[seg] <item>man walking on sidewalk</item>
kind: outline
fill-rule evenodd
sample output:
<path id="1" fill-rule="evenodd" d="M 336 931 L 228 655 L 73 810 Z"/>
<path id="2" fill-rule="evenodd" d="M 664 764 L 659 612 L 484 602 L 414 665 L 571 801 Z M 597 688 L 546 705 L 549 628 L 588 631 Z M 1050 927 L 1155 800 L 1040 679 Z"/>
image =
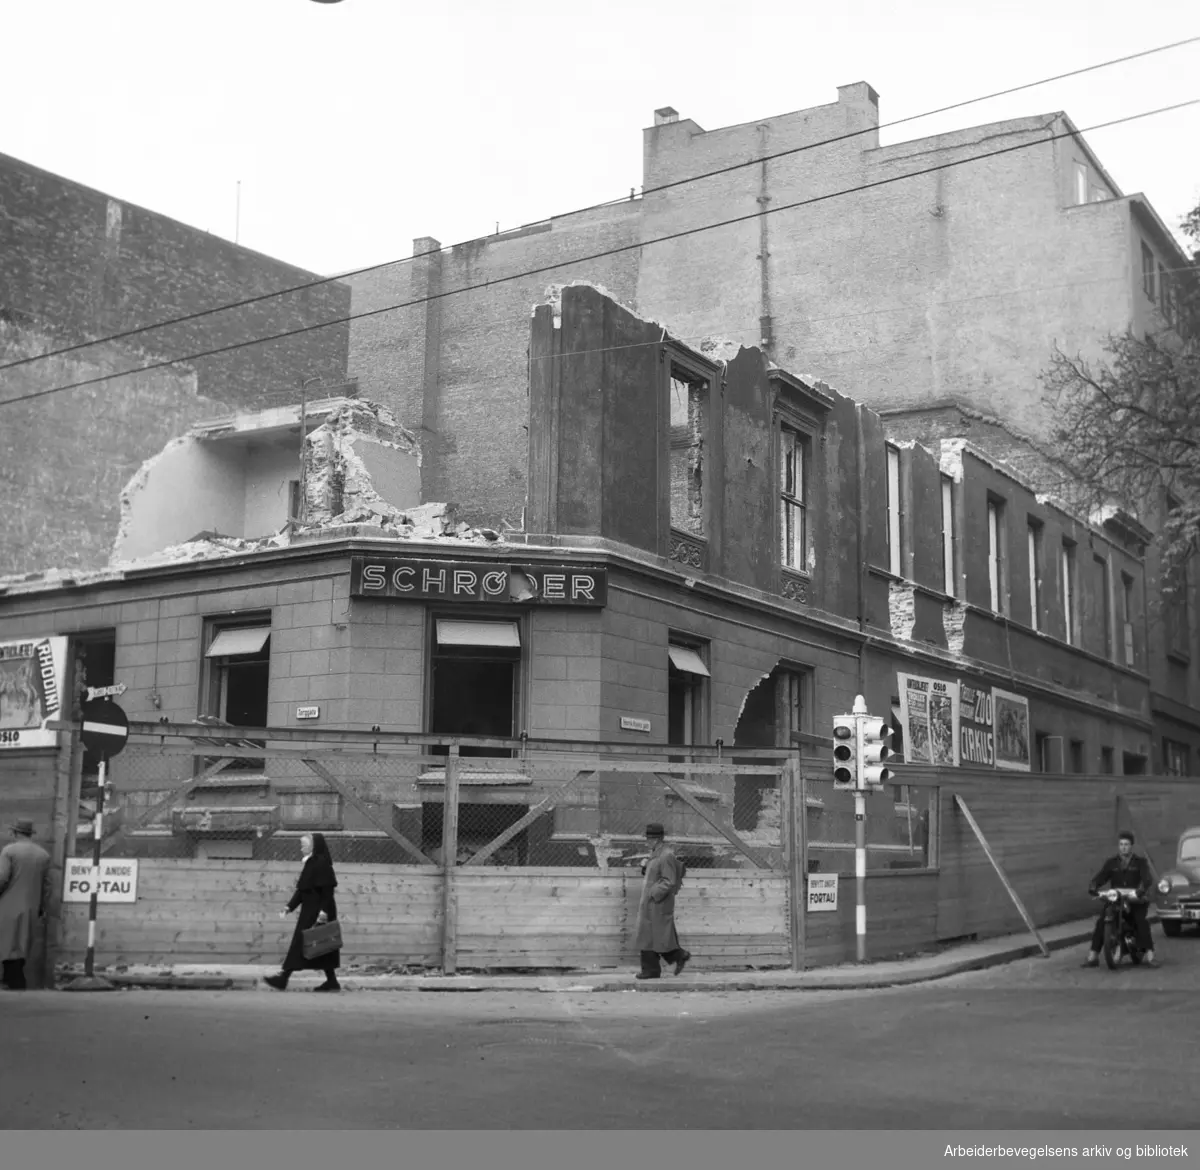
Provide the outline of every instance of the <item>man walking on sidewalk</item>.
<path id="1" fill-rule="evenodd" d="M 641 956 L 641 970 L 636 979 L 656 979 L 661 977 L 660 957 L 675 964 L 674 973 L 679 976 L 691 956 L 679 943 L 674 920 L 675 896 L 682 883 L 682 868 L 672 849 L 665 842 L 665 832 L 662 824 L 652 823 L 647 825 L 645 833 L 651 852 L 645 871 L 644 885 L 639 909 L 638 926 L 635 942 Z"/>
<path id="2" fill-rule="evenodd" d="M 3 987 L 8 990 L 26 990 L 25 963 L 33 951 L 35 924 L 46 912 L 51 896 L 50 855 L 32 840 L 34 829 L 32 820 L 19 818 L 11 827 L 15 841 L 0 850 L 0 958 L 3 970 Z"/>

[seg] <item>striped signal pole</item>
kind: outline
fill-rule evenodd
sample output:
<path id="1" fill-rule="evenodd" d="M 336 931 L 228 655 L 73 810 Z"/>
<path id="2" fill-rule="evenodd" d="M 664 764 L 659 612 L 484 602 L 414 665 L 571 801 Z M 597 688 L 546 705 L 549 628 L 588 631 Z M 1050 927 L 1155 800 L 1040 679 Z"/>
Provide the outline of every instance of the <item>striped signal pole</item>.
<path id="1" fill-rule="evenodd" d="M 91 979 L 94 975 L 96 928 L 101 872 L 101 850 L 103 835 L 102 824 L 107 782 L 107 755 L 101 757 L 98 772 L 98 789 L 96 809 L 93 821 L 93 861 L 91 875 L 91 893 L 90 897 L 87 944 L 85 963 L 85 977 Z"/>
<path id="2" fill-rule="evenodd" d="M 114 984 L 95 974 L 96 928 L 101 877 L 101 855 L 103 839 L 103 813 L 109 783 L 108 770 L 110 759 L 124 749 L 128 740 L 128 718 L 122 709 L 111 699 L 111 695 L 123 693 L 124 685 L 89 690 L 89 699 L 82 704 L 81 737 L 84 747 L 99 755 L 97 802 L 93 822 L 93 854 L 91 872 L 91 892 L 89 902 L 88 936 L 84 975 L 65 986 L 64 990 L 84 991 L 115 990 Z"/>
<path id="3" fill-rule="evenodd" d="M 865 897 L 866 857 L 864 765 L 862 757 L 864 719 L 868 713 L 864 697 L 857 694 L 852 712 L 856 721 L 856 753 L 857 759 L 855 799 L 855 873 L 856 895 L 856 958 L 859 963 L 866 963 L 866 901 Z"/>

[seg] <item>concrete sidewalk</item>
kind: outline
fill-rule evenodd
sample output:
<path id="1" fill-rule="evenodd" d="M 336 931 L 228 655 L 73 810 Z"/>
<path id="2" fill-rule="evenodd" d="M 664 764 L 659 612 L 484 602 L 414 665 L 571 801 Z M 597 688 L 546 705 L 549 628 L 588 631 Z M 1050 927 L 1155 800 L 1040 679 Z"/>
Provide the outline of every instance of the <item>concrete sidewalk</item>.
<path id="1" fill-rule="evenodd" d="M 920 983 L 1018 960 L 1041 953 L 1036 941 L 1026 932 L 953 947 L 940 953 L 859 965 L 854 963 L 808 970 L 712 971 L 690 967 L 678 978 L 666 971 L 659 981 L 638 981 L 635 968 L 618 971 L 566 973 L 561 975 L 481 974 L 446 976 L 439 974 L 375 974 L 346 967 L 339 970 L 339 980 L 347 991 L 479 992 L 490 991 L 570 992 L 623 991 L 670 992 L 739 990 L 856 990 Z M 131 966 L 123 969 L 100 968 L 96 970 L 117 987 L 192 990 L 269 990 L 261 982 L 263 976 L 277 972 L 278 966 L 211 964 L 181 964 L 165 966 Z M 1088 941 L 1095 921 L 1090 918 L 1041 929 L 1042 938 L 1051 952 Z M 82 972 L 82 964 L 59 967 L 57 984 L 60 988 Z M 322 978 L 317 972 L 301 972 L 294 979 L 295 986 L 303 987 Z"/>

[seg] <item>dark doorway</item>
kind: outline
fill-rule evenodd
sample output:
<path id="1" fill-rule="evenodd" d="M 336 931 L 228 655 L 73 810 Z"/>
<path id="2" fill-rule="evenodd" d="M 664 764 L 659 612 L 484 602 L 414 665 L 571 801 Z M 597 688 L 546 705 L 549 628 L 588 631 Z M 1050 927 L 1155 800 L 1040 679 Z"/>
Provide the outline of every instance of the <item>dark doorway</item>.
<path id="1" fill-rule="evenodd" d="M 269 663 L 264 656 L 264 660 L 244 660 L 240 658 L 230 658 L 227 665 L 226 704 L 225 720 L 237 727 L 267 727 L 268 703 Z"/>

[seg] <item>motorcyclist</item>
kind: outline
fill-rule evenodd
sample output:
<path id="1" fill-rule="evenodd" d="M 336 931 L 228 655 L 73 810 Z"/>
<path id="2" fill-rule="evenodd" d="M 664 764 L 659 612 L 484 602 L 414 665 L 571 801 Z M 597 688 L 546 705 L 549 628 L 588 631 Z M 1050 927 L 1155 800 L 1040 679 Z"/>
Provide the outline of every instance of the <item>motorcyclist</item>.
<path id="1" fill-rule="evenodd" d="M 1135 896 L 1129 900 L 1128 906 L 1134 924 L 1138 945 L 1144 952 L 1143 965 L 1156 966 L 1151 930 L 1148 920 L 1148 905 L 1147 894 L 1154 884 L 1148 859 L 1133 853 L 1134 834 L 1126 829 L 1118 834 L 1118 854 L 1108 859 L 1089 884 L 1089 894 L 1095 896 L 1103 886 L 1110 886 L 1114 889 L 1135 891 Z M 1102 909 L 1095 926 L 1088 955 L 1083 967 L 1097 967 L 1099 954 L 1103 946 L 1105 914 Z"/>

